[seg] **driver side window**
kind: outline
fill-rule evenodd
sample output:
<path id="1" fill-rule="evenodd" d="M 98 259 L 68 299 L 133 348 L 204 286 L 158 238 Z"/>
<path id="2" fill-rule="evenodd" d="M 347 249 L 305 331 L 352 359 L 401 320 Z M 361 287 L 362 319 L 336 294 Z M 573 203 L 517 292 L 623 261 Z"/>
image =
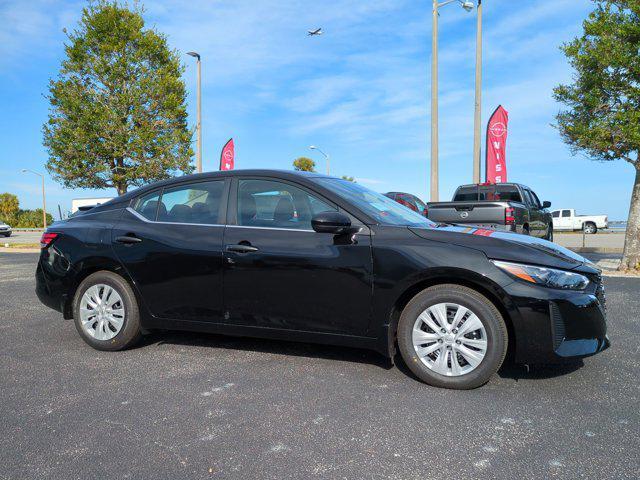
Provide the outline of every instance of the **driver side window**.
<path id="1" fill-rule="evenodd" d="M 320 198 L 313 195 L 300 188 L 287 183 L 272 180 L 250 179 L 240 179 L 238 183 L 237 212 L 237 222 L 239 226 L 304 230 L 312 230 L 311 219 L 315 214 L 325 211 L 338 211 L 337 207 Z"/>

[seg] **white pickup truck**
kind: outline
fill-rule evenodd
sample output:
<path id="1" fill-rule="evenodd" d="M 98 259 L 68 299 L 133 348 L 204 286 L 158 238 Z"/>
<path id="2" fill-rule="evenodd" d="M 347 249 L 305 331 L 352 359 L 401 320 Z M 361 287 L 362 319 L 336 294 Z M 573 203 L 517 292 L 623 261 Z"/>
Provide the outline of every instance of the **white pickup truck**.
<path id="1" fill-rule="evenodd" d="M 574 209 L 552 210 L 553 227 L 554 231 L 558 231 L 569 230 L 573 231 L 578 230 L 582 230 L 587 234 L 596 234 L 598 229 L 603 229 L 608 227 L 608 217 L 605 215 L 577 215 Z"/>

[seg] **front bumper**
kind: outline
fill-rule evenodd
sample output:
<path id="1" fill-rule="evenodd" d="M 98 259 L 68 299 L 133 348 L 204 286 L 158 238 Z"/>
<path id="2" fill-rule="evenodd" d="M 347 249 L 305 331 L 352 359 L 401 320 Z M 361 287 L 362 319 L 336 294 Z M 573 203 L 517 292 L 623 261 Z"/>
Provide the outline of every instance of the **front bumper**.
<path id="1" fill-rule="evenodd" d="M 513 303 L 517 315 L 512 315 L 516 346 L 515 359 L 517 363 L 555 363 L 566 359 L 586 357 L 599 353 L 611 345 L 607 335 L 606 312 L 604 289 L 599 279 L 593 279 L 585 292 L 559 290 L 526 284 L 519 281 L 512 283 L 505 288 Z"/>

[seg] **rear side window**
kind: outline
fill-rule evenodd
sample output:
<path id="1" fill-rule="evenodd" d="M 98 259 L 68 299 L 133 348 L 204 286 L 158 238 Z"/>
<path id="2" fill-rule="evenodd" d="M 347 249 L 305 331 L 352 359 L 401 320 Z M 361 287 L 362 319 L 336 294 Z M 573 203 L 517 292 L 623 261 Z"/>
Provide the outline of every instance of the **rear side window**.
<path id="1" fill-rule="evenodd" d="M 568 217 L 572 216 L 569 214 L 571 213 L 570 210 L 563 210 L 562 213 L 562 217 Z"/>
<path id="2" fill-rule="evenodd" d="M 497 192 L 499 200 L 506 201 L 522 202 L 521 196 L 517 187 L 513 186 L 497 186 Z"/>
<path id="3" fill-rule="evenodd" d="M 155 191 L 144 196 L 138 198 L 135 202 L 133 208 L 141 215 L 147 219 L 155 222 L 159 203 L 160 193 L 159 191 Z"/>
<path id="4" fill-rule="evenodd" d="M 212 224 L 217 224 L 224 185 L 224 180 L 201 182 L 164 189 L 158 211 L 158 221 L 173 223 Z"/>

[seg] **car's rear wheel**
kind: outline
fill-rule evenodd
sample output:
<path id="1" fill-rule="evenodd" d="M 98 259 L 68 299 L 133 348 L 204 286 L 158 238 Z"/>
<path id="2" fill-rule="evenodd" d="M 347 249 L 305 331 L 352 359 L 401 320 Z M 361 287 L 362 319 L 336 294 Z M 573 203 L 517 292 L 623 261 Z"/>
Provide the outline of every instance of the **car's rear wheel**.
<path id="1" fill-rule="evenodd" d="M 545 239 L 551 242 L 553 242 L 553 234 L 554 234 L 553 230 L 553 226 L 554 225 L 550 224 L 548 226 L 547 234 Z"/>
<path id="2" fill-rule="evenodd" d="M 597 233 L 597 228 L 594 222 L 587 222 L 583 224 L 583 230 L 585 234 L 593 234 Z"/>
<path id="3" fill-rule="evenodd" d="M 88 276 L 80 285 L 75 293 L 73 308 L 76 328 L 84 341 L 96 349 L 113 351 L 124 349 L 134 344 L 141 338 L 140 317 L 138 305 L 134 293 L 126 280 L 114 273 L 106 271 L 101 271 Z"/>
<path id="4" fill-rule="evenodd" d="M 397 335 L 399 349 L 404 360 L 410 369 L 419 379 L 433 386 L 457 389 L 470 389 L 478 387 L 487 382 L 503 363 L 507 350 L 508 339 L 507 328 L 499 311 L 493 303 L 476 291 L 467 287 L 451 284 L 444 284 L 427 288 L 414 297 L 404 309 L 399 320 Z"/>

